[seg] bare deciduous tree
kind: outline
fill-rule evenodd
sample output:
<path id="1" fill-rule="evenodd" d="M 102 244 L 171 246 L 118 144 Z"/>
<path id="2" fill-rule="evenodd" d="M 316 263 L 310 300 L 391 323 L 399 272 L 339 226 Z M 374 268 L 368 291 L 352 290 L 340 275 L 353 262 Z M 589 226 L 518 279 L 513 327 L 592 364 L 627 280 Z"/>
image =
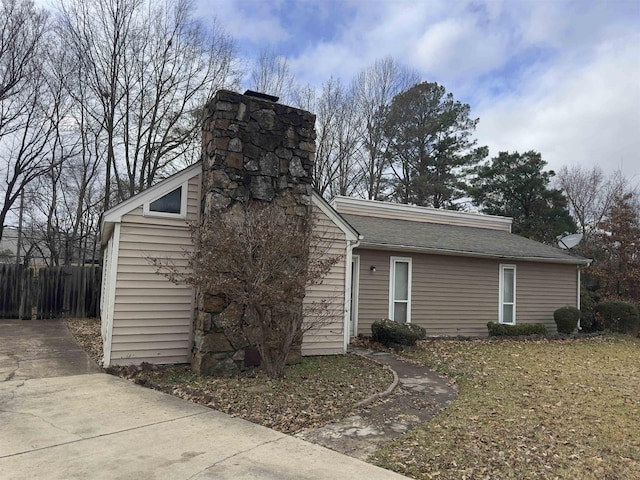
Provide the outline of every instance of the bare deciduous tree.
<path id="1" fill-rule="evenodd" d="M 79 263 L 95 259 L 95 247 L 97 238 L 99 213 L 102 206 L 101 191 L 98 185 L 100 170 L 100 157 L 88 141 L 90 128 L 83 109 L 77 108 L 76 99 L 86 98 L 84 84 L 78 80 L 80 73 L 73 61 L 73 52 L 69 52 L 60 46 L 54 37 L 49 39 L 49 50 L 44 58 L 44 80 L 51 93 L 52 102 L 48 118 L 52 131 L 49 142 L 46 173 L 37 179 L 27 198 L 29 203 L 25 212 L 32 227 L 37 228 L 45 260 L 48 265 Z"/>
<path id="2" fill-rule="evenodd" d="M 563 191 L 568 201 L 570 211 L 586 240 L 604 219 L 612 205 L 615 198 L 623 193 L 626 187 L 626 183 L 620 171 L 616 172 L 607 178 L 600 168 L 596 166 L 589 170 L 580 166 L 576 165 L 569 168 L 564 166 L 558 171 L 556 184 Z"/>
<path id="3" fill-rule="evenodd" d="M 26 0 L 3 0 L 0 4 L 0 16 L 2 20 L 0 24 L 0 179 L 0 199 L 0 238 L 1 240 L 8 215 L 27 185 L 46 171 L 45 155 L 51 130 L 50 125 L 47 121 L 47 109 L 49 105 L 48 91 L 43 79 L 42 64 L 43 50 L 48 23 L 46 13 L 34 7 L 33 2 Z"/>
<path id="4" fill-rule="evenodd" d="M 217 89 L 237 85 L 239 78 L 236 66 L 234 43 L 226 33 L 216 26 L 210 31 L 193 18 L 193 4 L 186 0 L 175 0 L 159 4 L 146 0 L 61 0 L 58 32 L 68 50 L 72 51 L 84 76 L 81 80 L 86 86 L 85 94 L 78 106 L 99 128 L 94 135 L 107 146 L 105 160 L 107 206 L 111 199 L 111 184 L 115 180 L 118 201 L 127 198 L 152 184 L 160 177 L 184 166 L 184 159 L 193 158 L 202 121 L 201 108 Z"/>
<path id="5" fill-rule="evenodd" d="M 331 78 L 323 85 L 321 94 L 315 106 L 316 120 L 316 158 L 314 166 L 314 186 L 321 195 L 350 195 L 356 187 L 359 172 L 355 164 L 355 153 L 358 147 L 358 139 L 355 121 L 355 102 L 352 94 L 345 89 L 339 80 Z"/>
<path id="6" fill-rule="evenodd" d="M 358 121 L 360 138 L 363 147 L 358 162 L 363 175 L 362 196 L 369 199 L 382 199 L 386 194 L 385 190 L 386 186 L 385 178 L 388 173 L 389 160 L 386 154 L 386 141 L 384 133 L 384 125 L 388 106 L 394 97 L 419 82 L 419 77 L 417 73 L 404 67 L 391 57 L 387 57 L 377 61 L 372 65 L 361 72 L 355 79 L 353 88 L 359 117 Z"/>
<path id="7" fill-rule="evenodd" d="M 250 88 L 256 91 L 279 97 L 281 103 L 291 103 L 295 101 L 295 78 L 290 70 L 288 60 L 284 57 L 276 54 L 271 48 L 267 47 L 260 51 L 258 58 L 251 69 L 249 82 Z"/>

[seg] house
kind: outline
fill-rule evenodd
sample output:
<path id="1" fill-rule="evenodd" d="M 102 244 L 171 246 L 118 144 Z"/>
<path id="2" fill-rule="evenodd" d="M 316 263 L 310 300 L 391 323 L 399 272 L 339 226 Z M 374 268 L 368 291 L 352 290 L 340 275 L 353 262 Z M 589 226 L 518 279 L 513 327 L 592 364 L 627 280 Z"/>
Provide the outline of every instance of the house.
<path id="1" fill-rule="evenodd" d="M 352 255 L 352 272 L 351 334 L 370 334 L 371 322 L 384 317 L 403 322 L 412 322 L 425 328 L 429 336 L 475 336 L 487 334 L 487 321 L 509 324 L 544 323 L 549 331 L 555 331 L 554 310 L 565 305 L 580 306 L 580 270 L 588 265 L 588 260 L 544 244 L 512 234 L 510 218 L 343 197 L 336 197 L 330 203 L 342 217 L 359 232 L 362 238 Z"/>
<path id="2" fill-rule="evenodd" d="M 586 266 L 588 261 L 559 249 L 511 234 L 511 218 L 459 212 L 336 196 L 329 205 L 317 192 L 312 199 L 318 219 L 316 226 L 325 238 L 331 238 L 331 252 L 343 257 L 321 285 L 310 287 L 307 299 L 330 298 L 334 306 L 332 319 L 304 336 L 303 355 L 337 354 L 345 352 L 350 337 L 360 334 L 369 335 L 372 322 L 384 317 L 419 324 L 432 336 L 479 336 L 487 334 L 486 323 L 493 320 L 508 324 L 545 323 L 550 332 L 555 330 L 553 311 L 563 305 L 579 306 L 580 269 Z M 192 248 L 188 222 L 198 220 L 199 211 L 202 168 L 199 162 L 107 211 L 103 219 L 102 243 L 105 247 L 101 312 L 105 365 L 123 365 L 133 363 L 188 363 L 191 357 L 195 295 L 191 287 L 172 284 L 151 265 L 150 258 L 164 258 L 176 265 L 186 265 L 184 254 Z"/>
<path id="3" fill-rule="evenodd" d="M 104 261 L 101 303 L 102 334 L 104 349 L 103 361 L 105 366 L 137 364 L 144 362 L 160 364 L 187 363 L 191 360 L 194 337 L 193 321 L 196 298 L 192 287 L 174 284 L 158 272 L 151 262 L 152 257 L 165 260 L 177 266 L 187 266 L 184 253 L 193 249 L 189 224 L 199 219 L 202 176 L 202 164 L 197 163 L 159 183 L 107 211 L 103 219 L 101 240 L 104 250 Z M 312 198 L 317 234 L 326 240 L 329 253 L 342 257 L 321 284 L 309 287 L 305 301 L 323 298 L 329 299 L 328 318 L 324 318 L 305 335 L 301 352 L 306 355 L 336 354 L 345 352 L 349 337 L 343 326 L 349 322 L 345 299 L 349 299 L 346 278 L 351 260 L 352 247 L 358 240 L 357 232 L 335 212 L 321 196 L 315 193 Z"/>
<path id="4" fill-rule="evenodd" d="M 306 318 L 315 327 L 304 335 L 300 351 L 304 356 L 345 353 L 351 335 L 369 334 L 372 322 L 383 317 L 422 325 L 430 335 L 485 335 L 488 320 L 505 323 L 544 322 L 553 331 L 553 310 L 565 305 L 579 305 L 580 270 L 588 260 L 512 234 L 511 219 L 340 197 L 328 204 L 311 186 L 315 151 L 315 117 L 306 111 L 278 104 L 276 98 L 254 92 L 238 93 L 220 90 L 206 108 L 203 125 L 202 160 L 104 213 L 101 239 L 104 253 L 103 286 L 101 310 L 105 366 L 146 362 L 159 364 L 191 362 L 196 372 L 209 372 L 234 359 L 234 345 L 214 323 L 235 307 L 213 292 L 195 292 L 191 287 L 173 284 L 152 265 L 151 259 L 161 259 L 179 267 L 189 267 L 184 253 L 193 250 L 189 224 L 217 212 L 232 213 L 234 208 L 250 208 L 253 201 L 276 203 L 287 215 L 314 214 L 316 234 L 327 246 L 327 253 L 340 258 L 321 284 L 309 287 L 302 305 L 322 298 L 328 305 L 321 318 Z"/>

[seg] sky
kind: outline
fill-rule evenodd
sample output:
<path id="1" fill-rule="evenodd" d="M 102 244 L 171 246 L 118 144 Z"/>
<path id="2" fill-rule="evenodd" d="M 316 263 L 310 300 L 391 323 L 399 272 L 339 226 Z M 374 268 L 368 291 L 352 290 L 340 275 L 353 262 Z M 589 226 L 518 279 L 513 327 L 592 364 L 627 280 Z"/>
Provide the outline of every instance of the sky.
<path id="1" fill-rule="evenodd" d="M 588 168 L 598 165 L 608 174 L 619 168 L 632 184 L 640 185 L 640 0 L 474 0 L 196 0 L 197 13 L 203 20 L 213 17 L 237 40 L 240 55 L 247 59 L 253 58 L 266 47 L 286 58 L 298 82 L 319 87 L 333 75 L 347 83 L 360 71 L 378 59 L 389 56 L 418 72 L 422 80 L 440 83 L 459 100 L 470 105 L 472 116 L 480 118 L 476 133 L 478 144 L 489 146 L 491 157 L 502 151 L 539 151 L 550 169 L 576 165 Z"/>

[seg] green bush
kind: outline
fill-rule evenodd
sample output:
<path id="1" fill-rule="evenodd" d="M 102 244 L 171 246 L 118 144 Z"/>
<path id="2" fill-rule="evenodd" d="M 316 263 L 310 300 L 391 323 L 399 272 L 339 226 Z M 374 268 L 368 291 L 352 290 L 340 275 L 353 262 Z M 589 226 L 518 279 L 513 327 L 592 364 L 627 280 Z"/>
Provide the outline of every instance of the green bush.
<path id="1" fill-rule="evenodd" d="M 580 310 L 572 306 L 564 306 L 554 311 L 554 319 L 559 333 L 570 334 L 574 332 L 577 327 L 578 321 L 580 318 L 581 314 Z"/>
<path id="2" fill-rule="evenodd" d="M 422 340 L 426 338 L 426 333 L 425 329 L 417 325 L 409 323 L 403 323 L 397 322 L 387 319 L 383 319 L 374 322 L 371 327 L 372 331 L 372 340 L 381 343 L 386 346 L 400 345 L 411 346 L 415 345 L 418 340 Z"/>
<path id="3" fill-rule="evenodd" d="M 633 304 L 628 302 L 608 300 L 598 303 L 595 308 L 596 317 L 601 320 L 605 329 L 612 332 L 623 333 L 637 334 L 640 328 L 640 315 L 637 307 Z"/>
<path id="4" fill-rule="evenodd" d="M 490 321 L 487 325 L 490 336 L 512 336 L 535 335 L 533 334 L 544 335 L 548 334 L 545 324 L 524 324 L 510 325 L 498 323 Z"/>

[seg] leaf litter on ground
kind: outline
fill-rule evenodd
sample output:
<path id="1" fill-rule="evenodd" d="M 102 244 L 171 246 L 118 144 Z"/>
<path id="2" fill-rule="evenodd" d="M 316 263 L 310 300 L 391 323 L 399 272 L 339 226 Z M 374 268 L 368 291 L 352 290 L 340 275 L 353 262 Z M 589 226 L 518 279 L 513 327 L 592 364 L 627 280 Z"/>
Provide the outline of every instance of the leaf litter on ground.
<path id="1" fill-rule="evenodd" d="M 430 340 L 421 342 L 420 348 L 403 354 L 409 359 L 426 365 L 455 379 L 460 387 L 458 398 L 440 415 L 431 422 L 398 439 L 378 452 L 373 459 L 376 464 L 417 479 L 440 478 L 532 479 L 537 478 L 623 479 L 640 478 L 640 339 L 623 336 L 603 336 L 590 338 L 519 340 Z"/>
<path id="2" fill-rule="evenodd" d="M 358 402 L 386 389 L 393 380 L 391 372 L 375 363 L 353 354 L 303 358 L 301 364 L 286 366 L 284 378 L 273 380 L 260 370 L 254 368 L 230 377 L 196 376 L 188 366 L 158 366 L 150 365 L 110 368 L 108 372 L 127 378 L 140 384 L 286 433 L 294 433 L 300 430 L 321 426 L 347 416 Z M 64 319 L 76 339 L 97 362 L 102 358 L 102 345 L 99 319 Z"/>

